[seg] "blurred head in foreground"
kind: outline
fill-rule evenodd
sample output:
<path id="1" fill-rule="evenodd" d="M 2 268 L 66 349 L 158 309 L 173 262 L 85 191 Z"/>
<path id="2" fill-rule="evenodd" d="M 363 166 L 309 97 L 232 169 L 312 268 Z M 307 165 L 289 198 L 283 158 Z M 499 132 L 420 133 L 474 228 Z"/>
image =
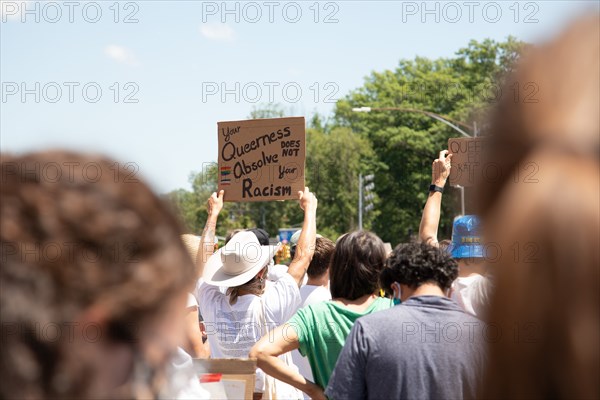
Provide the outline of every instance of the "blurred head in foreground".
<path id="1" fill-rule="evenodd" d="M 600 391 L 599 374 L 600 299 L 599 295 L 600 139 L 599 97 L 600 77 L 600 17 L 596 14 L 576 22 L 550 43 L 529 50 L 507 81 L 504 93 L 509 93 L 511 87 L 529 85 L 536 90 L 535 101 L 516 102 L 512 96 L 504 96 L 496 111 L 488 160 L 499 165 L 503 179 L 480 184 L 480 214 L 485 220 L 485 238 L 498 252 L 491 257 L 497 280 L 489 318 L 501 336 L 490 344 L 490 363 L 484 398 L 595 398 Z"/>
<path id="2" fill-rule="evenodd" d="M 63 152 L 44 152 L 16 157 L 1 155 L 0 230 L 2 245 L 0 306 L 2 327 L 0 373 L 3 382 L 0 389 L 0 398 L 61 398 L 154 397 L 163 382 L 163 368 L 178 342 L 185 309 L 186 292 L 194 278 L 194 266 L 179 237 L 179 226 L 163 204 L 146 186 L 112 160 Z"/>

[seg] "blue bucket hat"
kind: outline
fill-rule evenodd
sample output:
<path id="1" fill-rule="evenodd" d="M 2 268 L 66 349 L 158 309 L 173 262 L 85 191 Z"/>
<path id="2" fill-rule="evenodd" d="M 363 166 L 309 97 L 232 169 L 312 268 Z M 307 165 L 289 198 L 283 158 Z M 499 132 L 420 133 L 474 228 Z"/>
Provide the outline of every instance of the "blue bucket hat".
<path id="1" fill-rule="evenodd" d="M 461 258 L 481 258 L 485 257 L 484 251 L 484 247 L 482 243 L 480 232 L 480 222 L 478 217 L 474 215 L 467 215 L 463 216 L 455 217 L 453 224 L 452 241 L 448 249 L 452 257 L 456 259 Z"/>

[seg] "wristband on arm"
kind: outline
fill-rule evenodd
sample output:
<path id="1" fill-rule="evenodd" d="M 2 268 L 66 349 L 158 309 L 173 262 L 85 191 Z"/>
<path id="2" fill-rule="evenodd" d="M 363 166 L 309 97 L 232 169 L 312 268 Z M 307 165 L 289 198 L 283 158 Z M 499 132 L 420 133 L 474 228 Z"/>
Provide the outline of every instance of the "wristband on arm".
<path id="1" fill-rule="evenodd" d="M 431 184 L 429 187 L 429 192 L 438 192 L 443 193 L 444 189 L 443 187 L 438 186 L 434 184 Z"/>

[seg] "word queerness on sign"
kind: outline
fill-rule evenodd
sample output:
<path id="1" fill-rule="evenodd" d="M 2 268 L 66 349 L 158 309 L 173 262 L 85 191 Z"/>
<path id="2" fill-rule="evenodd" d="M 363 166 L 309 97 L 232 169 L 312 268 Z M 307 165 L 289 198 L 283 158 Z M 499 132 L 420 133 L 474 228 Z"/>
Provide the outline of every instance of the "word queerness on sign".
<path id="1" fill-rule="evenodd" d="M 292 119 L 272 119 L 230 122 L 219 124 L 220 154 L 220 185 L 229 187 L 228 191 L 236 197 L 239 193 L 240 200 L 251 200 L 257 198 L 283 199 L 291 197 L 298 183 L 302 184 L 304 173 L 304 141 L 305 137 L 303 125 L 283 124 L 283 122 L 293 122 L 297 124 L 303 121 Z"/>

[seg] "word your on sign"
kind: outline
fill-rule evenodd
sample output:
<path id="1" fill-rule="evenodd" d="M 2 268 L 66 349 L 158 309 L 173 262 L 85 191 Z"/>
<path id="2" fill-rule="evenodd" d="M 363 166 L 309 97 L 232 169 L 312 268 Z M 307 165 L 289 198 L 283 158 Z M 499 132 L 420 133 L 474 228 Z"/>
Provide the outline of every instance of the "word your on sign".
<path id="1" fill-rule="evenodd" d="M 225 190 L 225 201 L 245 202 L 296 199 L 298 191 L 304 190 L 305 162 L 305 117 L 290 117 L 286 118 L 262 119 L 218 122 L 219 168 L 218 182 L 219 190 Z"/>

